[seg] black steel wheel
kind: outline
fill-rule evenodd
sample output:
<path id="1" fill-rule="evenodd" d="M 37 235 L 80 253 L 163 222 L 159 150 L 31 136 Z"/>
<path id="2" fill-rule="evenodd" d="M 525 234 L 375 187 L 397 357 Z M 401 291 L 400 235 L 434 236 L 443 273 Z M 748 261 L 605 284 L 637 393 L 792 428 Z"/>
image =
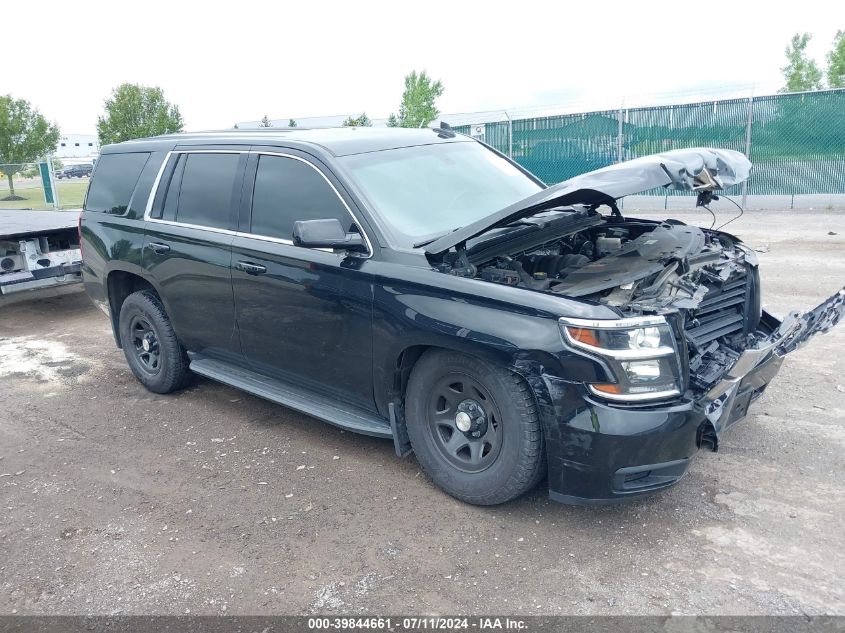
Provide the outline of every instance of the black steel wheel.
<path id="1" fill-rule="evenodd" d="M 137 315 L 132 318 L 130 325 L 130 333 L 134 351 L 140 367 L 145 371 L 151 374 L 155 374 L 159 372 L 161 368 L 161 350 L 157 334 L 154 328 L 147 318 L 142 315 Z"/>
<path id="2" fill-rule="evenodd" d="M 439 379 L 430 393 L 427 421 L 436 447 L 444 458 L 459 470 L 469 473 L 477 473 L 490 466 L 497 458 L 502 446 L 501 412 L 489 393 L 476 379 L 464 374 L 451 373 Z"/>
<path id="3" fill-rule="evenodd" d="M 133 293 L 126 298 L 121 307 L 119 321 L 119 334 L 125 357 L 136 378 L 149 390 L 158 393 L 169 393 L 183 387 L 190 380 L 189 361 L 185 350 L 178 340 L 159 298 L 153 291 L 146 290 Z"/>
<path id="4" fill-rule="evenodd" d="M 503 368 L 471 356 L 444 350 L 430 350 L 419 359 L 411 372 L 405 400 L 406 424 L 412 447 L 421 466 L 437 485 L 456 498 L 473 504 L 492 505 L 506 502 L 534 487 L 545 474 L 545 450 L 539 418 L 534 401 L 527 384 L 517 375 Z"/>

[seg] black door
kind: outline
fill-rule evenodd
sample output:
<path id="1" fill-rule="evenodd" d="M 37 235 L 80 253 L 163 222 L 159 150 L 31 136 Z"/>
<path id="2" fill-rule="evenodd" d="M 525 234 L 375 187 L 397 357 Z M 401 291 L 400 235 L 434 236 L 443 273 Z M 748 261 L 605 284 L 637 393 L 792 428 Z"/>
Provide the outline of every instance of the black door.
<path id="1" fill-rule="evenodd" d="M 252 157 L 246 176 L 245 195 L 252 189 L 250 211 L 242 221 L 241 232 L 233 241 L 232 274 L 237 322 L 244 354 L 254 369 L 271 376 L 374 410 L 372 382 L 372 276 L 366 272 L 367 257 L 296 247 L 290 242 L 294 220 L 338 218 L 348 230 L 355 222 L 346 204 L 323 172 L 303 158 L 290 155 L 257 154 Z"/>
<path id="2" fill-rule="evenodd" d="M 235 321 L 231 282 L 231 252 L 247 152 L 183 152 L 172 154 L 163 172 L 145 228 L 143 265 L 156 281 L 177 336 L 190 351 L 217 358 L 235 361 L 243 361 Z"/>

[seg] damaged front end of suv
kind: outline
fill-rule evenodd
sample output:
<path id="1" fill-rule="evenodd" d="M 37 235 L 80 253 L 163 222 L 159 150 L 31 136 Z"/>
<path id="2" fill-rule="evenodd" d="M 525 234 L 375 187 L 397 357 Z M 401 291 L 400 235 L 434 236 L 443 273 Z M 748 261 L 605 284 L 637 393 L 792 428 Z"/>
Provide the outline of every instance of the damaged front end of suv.
<path id="1" fill-rule="evenodd" d="M 611 379 L 584 385 L 596 407 L 622 408 L 631 412 L 678 407 L 701 420 L 695 443 L 716 449 L 722 431 L 741 418 L 777 372 L 783 356 L 837 323 L 845 311 L 845 290 L 841 290 L 811 311 L 792 313 L 782 322 L 762 309 L 757 255 L 736 237 L 721 231 L 690 226 L 676 220 L 654 221 L 623 217 L 616 202 L 622 197 L 661 187 L 696 192 L 698 206 L 706 206 L 717 192 L 747 180 L 752 165 L 741 153 L 729 150 L 689 149 L 649 156 L 591 172 L 546 189 L 485 219 L 457 230 L 426 245 L 428 260 L 441 272 L 603 305 L 618 316 L 614 319 L 560 318 L 563 339 L 573 354 L 582 355 L 601 365 Z M 672 466 L 611 475 L 616 484 L 600 494 L 608 498 L 672 484 L 687 467 Z M 595 425 L 595 409 L 590 414 Z"/>

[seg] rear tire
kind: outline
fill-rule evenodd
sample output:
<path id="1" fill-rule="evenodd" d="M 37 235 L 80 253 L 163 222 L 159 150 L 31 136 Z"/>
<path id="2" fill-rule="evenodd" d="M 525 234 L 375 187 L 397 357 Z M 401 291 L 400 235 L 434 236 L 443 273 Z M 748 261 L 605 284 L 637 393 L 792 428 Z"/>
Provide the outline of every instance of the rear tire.
<path id="1" fill-rule="evenodd" d="M 149 390 L 156 393 L 166 394 L 184 387 L 190 379 L 189 362 L 185 349 L 179 342 L 159 298 L 153 291 L 145 290 L 130 294 L 122 304 L 119 319 L 119 331 L 121 343 L 127 362 L 136 378 Z"/>
<path id="2" fill-rule="evenodd" d="M 536 406 L 526 382 L 514 373 L 476 358 L 445 350 L 432 350 L 423 355 L 415 365 L 410 376 L 406 397 L 407 428 L 412 447 L 421 466 L 437 485 L 457 499 L 477 505 L 496 505 L 512 500 L 536 486 L 546 473 L 545 445 Z"/>

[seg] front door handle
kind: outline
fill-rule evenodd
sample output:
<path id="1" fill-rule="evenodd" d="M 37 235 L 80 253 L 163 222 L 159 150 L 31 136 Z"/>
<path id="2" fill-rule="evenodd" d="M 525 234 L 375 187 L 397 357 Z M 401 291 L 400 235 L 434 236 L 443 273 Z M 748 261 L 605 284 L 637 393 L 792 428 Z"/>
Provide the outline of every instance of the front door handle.
<path id="1" fill-rule="evenodd" d="M 162 243 L 156 243 L 152 242 L 147 244 L 147 247 L 153 251 L 158 254 L 163 254 L 168 252 L 172 249 L 169 245 Z"/>
<path id="2" fill-rule="evenodd" d="M 248 274 L 255 275 L 265 274 L 267 270 L 265 266 L 248 262 L 243 261 L 239 261 L 237 265 L 238 269 L 242 270 Z"/>

